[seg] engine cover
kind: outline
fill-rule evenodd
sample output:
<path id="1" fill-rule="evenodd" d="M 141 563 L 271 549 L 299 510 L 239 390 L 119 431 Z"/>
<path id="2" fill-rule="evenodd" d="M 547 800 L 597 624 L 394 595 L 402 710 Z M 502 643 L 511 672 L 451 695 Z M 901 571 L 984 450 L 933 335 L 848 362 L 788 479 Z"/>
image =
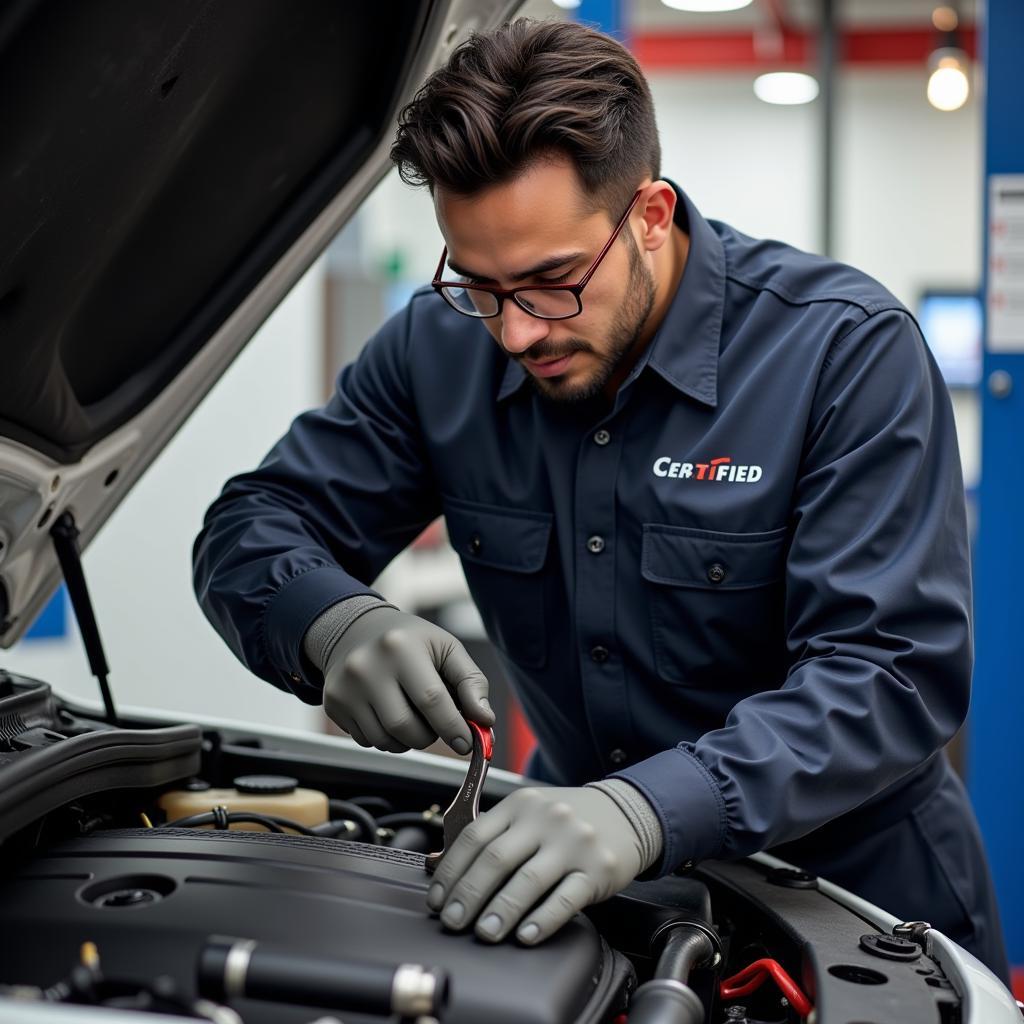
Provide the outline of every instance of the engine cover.
<path id="1" fill-rule="evenodd" d="M 96 943 L 105 977 L 147 979 L 169 974 L 186 995 L 196 997 L 199 951 L 213 934 L 249 939 L 302 955 L 395 965 L 406 961 L 448 971 L 451 996 L 444 1024 L 560 1024 L 609 1020 L 633 974 L 628 960 L 609 948 L 588 919 L 580 915 L 539 947 L 481 943 L 470 934 L 450 934 L 424 906 L 429 881 L 421 854 L 336 840 L 267 833 L 217 832 L 162 828 L 103 832 L 50 847 L 0 884 L 0 982 L 48 986 L 67 975 L 85 941 Z M 297 1024 L 317 1017 L 310 1008 L 241 999 L 231 1003 L 248 1024 Z M 123 902 L 105 895 L 138 888 L 147 892 L 146 901 Z M 382 1018 L 337 1011 L 347 1024 L 369 1024 Z"/>

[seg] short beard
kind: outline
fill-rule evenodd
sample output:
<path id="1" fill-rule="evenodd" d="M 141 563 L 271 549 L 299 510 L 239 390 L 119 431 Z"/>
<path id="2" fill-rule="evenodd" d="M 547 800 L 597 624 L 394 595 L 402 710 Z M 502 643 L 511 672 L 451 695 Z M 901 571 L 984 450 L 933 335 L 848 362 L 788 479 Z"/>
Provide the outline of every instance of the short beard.
<path id="1" fill-rule="evenodd" d="M 531 383 L 536 393 L 543 398 L 558 403 L 581 403 L 589 401 L 602 394 L 609 381 L 626 360 L 632 357 L 638 345 L 643 328 L 654 306 L 656 290 L 653 274 L 644 264 L 637 245 L 631 235 L 625 235 L 629 249 L 629 283 L 623 303 L 611 322 L 608 338 L 610 343 L 606 353 L 597 353 L 590 344 L 574 337 L 558 348 L 564 354 L 580 351 L 590 352 L 600 360 L 597 368 L 587 379 L 572 387 L 556 378 L 539 378 L 529 375 Z"/>

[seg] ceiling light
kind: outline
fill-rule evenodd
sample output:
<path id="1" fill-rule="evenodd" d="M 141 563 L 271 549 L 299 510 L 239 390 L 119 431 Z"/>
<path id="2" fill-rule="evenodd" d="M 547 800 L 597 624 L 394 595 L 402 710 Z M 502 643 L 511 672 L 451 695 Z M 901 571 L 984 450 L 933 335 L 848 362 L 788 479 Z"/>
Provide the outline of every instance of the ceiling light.
<path id="1" fill-rule="evenodd" d="M 552 0 L 558 7 L 569 10 L 578 8 L 581 4 L 582 0 Z"/>
<path id="2" fill-rule="evenodd" d="M 753 0 L 661 0 L 664 5 L 676 10 L 701 13 L 720 12 L 736 10 L 749 6 Z"/>
<path id="3" fill-rule="evenodd" d="M 817 97 L 819 90 L 818 84 L 815 78 L 804 73 L 779 72 L 760 75 L 753 83 L 755 95 L 764 102 L 782 105 L 795 105 L 809 103 Z"/>
<path id="4" fill-rule="evenodd" d="M 967 58 L 964 52 L 956 48 L 944 48 L 934 51 L 929 60 L 929 65 L 932 69 L 927 86 L 927 97 L 932 106 L 941 111 L 947 112 L 954 111 L 963 106 L 969 96 L 970 88 L 967 72 Z"/>
<path id="5" fill-rule="evenodd" d="M 941 6 L 934 9 L 932 15 L 932 22 L 935 29 L 941 32 L 951 32 L 955 31 L 959 23 L 959 17 L 955 8 L 948 6 Z"/>

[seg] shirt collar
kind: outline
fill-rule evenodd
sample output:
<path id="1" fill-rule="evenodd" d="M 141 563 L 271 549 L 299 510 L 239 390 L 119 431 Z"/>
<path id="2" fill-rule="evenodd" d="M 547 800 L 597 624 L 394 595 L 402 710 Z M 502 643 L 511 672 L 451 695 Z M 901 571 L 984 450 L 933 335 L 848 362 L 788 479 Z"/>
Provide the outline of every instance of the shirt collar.
<path id="1" fill-rule="evenodd" d="M 712 408 L 717 405 L 718 358 L 725 297 L 725 256 L 720 238 L 686 195 L 673 181 L 669 181 L 678 196 L 674 222 L 689 234 L 690 245 L 684 272 L 667 312 L 632 379 L 647 365 L 680 391 Z M 527 380 L 528 374 L 522 365 L 509 359 L 497 397 L 499 402 L 516 392 Z"/>

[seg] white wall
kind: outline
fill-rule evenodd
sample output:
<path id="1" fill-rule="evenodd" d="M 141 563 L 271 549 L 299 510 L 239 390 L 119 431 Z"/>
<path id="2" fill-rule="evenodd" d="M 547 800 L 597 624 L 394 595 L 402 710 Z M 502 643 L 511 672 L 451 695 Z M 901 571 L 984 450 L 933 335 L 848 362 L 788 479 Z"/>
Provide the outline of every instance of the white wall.
<path id="1" fill-rule="evenodd" d="M 206 508 L 229 476 L 255 465 L 299 411 L 320 401 L 323 266 L 321 261 L 308 273 L 258 333 L 103 528 L 83 559 L 105 647 L 115 701 L 185 711 L 193 710 L 250 721 L 302 728 L 318 721 L 321 713 L 249 674 L 232 655 L 201 614 L 191 588 L 190 549 Z M 0 655 L 2 667 L 50 682 L 66 694 L 94 699 L 99 695 L 76 630 L 64 640 L 25 640 Z"/>

